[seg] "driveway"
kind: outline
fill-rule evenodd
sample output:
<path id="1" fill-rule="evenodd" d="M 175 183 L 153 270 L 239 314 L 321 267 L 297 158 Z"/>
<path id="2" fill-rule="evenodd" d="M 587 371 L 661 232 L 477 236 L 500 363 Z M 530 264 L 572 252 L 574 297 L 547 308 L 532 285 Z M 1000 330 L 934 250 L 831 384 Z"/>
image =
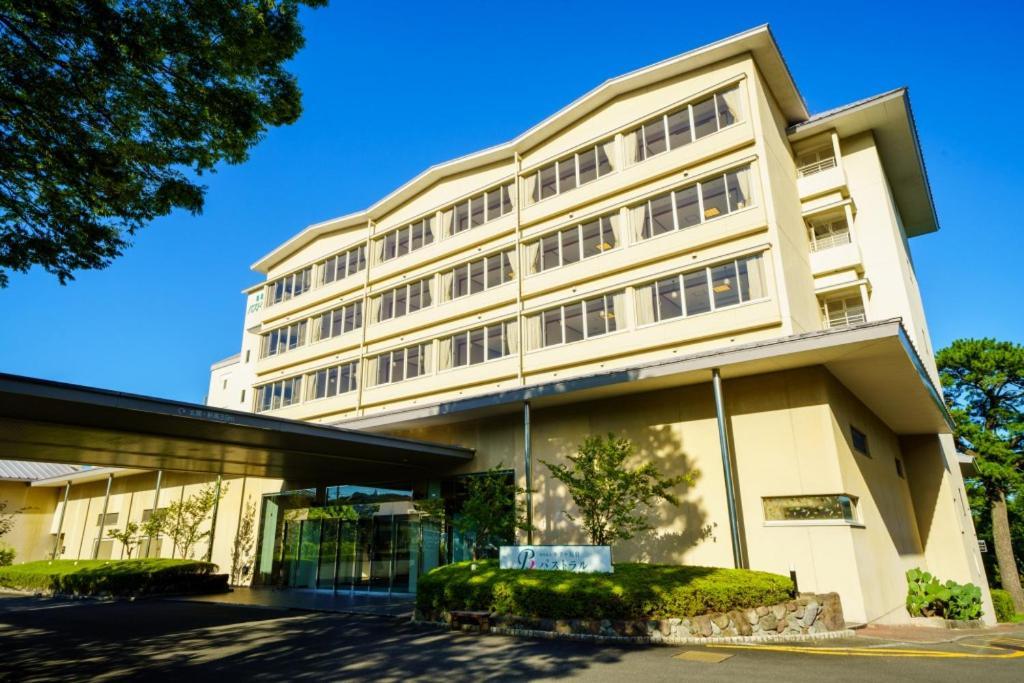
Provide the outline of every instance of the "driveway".
<path id="1" fill-rule="evenodd" d="M 1024 681 L 1024 627 L 972 634 L 951 643 L 944 632 L 922 643 L 885 637 L 862 637 L 803 646 L 699 647 L 608 647 L 568 641 L 527 640 L 445 632 L 386 617 L 301 612 L 223 604 L 161 600 L 126 602 L 69 601 L 0 596 L 0 680 L 34 681 L 174 678 L 187 681 L 252 679 L 401 680 L 412 678 L 513 680 L 582 677 L 599 681 L 725 680 L 778 681 L 788 680 L 877 681 L 899 678 L 903 681 Z M 725 658 L 717 663 L 700 660 Z"/>

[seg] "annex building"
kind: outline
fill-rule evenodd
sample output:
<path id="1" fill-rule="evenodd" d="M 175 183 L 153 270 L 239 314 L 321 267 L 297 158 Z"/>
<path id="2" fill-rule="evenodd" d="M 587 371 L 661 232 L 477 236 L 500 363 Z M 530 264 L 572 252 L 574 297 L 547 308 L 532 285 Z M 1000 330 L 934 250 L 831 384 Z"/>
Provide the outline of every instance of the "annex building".
<path id="1" fill-rule="evenodd" d="M 563 461 L 587 435 L 611 433 L 632 439 L 640 456 L 669 474 L 700 473 L 679 507 L 659 506 L 653 514 L 654 531 L 612 548 L 615 559 L 796 571 L 802 591 L 838 591 L 851 622 L 905 620 L 906 569 L 922 567 L 942 578 L 983 585 L 987 614 L 991 604 L 938 378 L 910 248 L 911 239 L 939 229 L 907 90 L 898 89 L 817 114 L 809 113 L 770 31 L 760 27 L 608 81 L 505 144 L 434 166 L 361 211 L 310 226 L 276 247 L 252 267 L 265 278 L 247 291 L 240 352 L 212 367 L 208 404 L 230 423 L 246 412 L 267 431 L 294 422 L 350 435 L 336 448 L 324 430 L 320 467 L 298 467 L 310 455 L 303 443 L 250 445 L 250 459 L 211 458 L 203 472 L 183 450 L 173 462 L 139 444 L 137 459 L 98 461 L 111 467 L 36 480 L 30 486 L 52 490 L 51 543 L 117 557 L 119 549 L 103 540 L 101 526 L 139 519 L 159 503 L 156 469 L 163 470 L 163 496 L 178 495 L 219 475 L 230 487 L 219 508 L 212 557 L 226 567 L 232 537 L 253 500 L 259 537 L 251 568 L 254 582 L 294 587 L 393 593 L 415 591 L 416 577 L 440 563 L 465 557 L 465 543 L 452 528 L 467 477 L 499 466 L 526 494 L 534 544 L 583 542 L 583 535 L 566 515 L 572 503 L 543 463 Z M 420 500 L 443 499 L 446 520 L 426 518 Z M 353 437 L 382 439 L 376 461 Z"/>

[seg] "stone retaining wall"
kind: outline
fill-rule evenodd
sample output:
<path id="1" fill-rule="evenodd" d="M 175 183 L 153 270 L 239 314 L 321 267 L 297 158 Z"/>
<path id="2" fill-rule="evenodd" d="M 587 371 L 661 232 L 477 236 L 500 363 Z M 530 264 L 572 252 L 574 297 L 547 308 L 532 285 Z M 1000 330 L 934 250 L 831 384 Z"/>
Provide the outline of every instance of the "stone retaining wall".
<path id="1" fill-rule="evenodd" d="M 837 632 L 845 632 L 846 627 L 839 596 L 835 593 L 821 594 L 803 594 L 797 598 L 777 605 L 735 610 L 693 617 L 652 620 L 617 620 L 579 619 L 561 620 L 492 615 L 490 619 L 490 631 L 513 634 L 549 634 L 569 637 L 588 636 L 604 639 L 633 639 L 646 642 L 690 643 L 704 639 L 744 638 L 748 637 L 760 640 Z"/>

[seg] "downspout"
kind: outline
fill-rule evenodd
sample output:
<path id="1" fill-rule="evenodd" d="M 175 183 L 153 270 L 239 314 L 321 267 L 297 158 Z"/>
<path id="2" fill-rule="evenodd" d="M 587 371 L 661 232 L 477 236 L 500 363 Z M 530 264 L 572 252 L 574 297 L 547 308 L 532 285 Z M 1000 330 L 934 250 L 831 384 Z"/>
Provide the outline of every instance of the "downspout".
<path id="1" fill-rule="evenodd" d="M 61 548 L 61 535 L 66 509 L 68 503 L 71 484 L 70 479 L 66 484 L 64 496 L 58 523 L 52 556 L 54 560 L 58 559 L 58 552 Z"/>
<path id="2" fill-rule="evenodd" d="M 104 501 L 102 512 L 100 518 L 99 530 L 96 544 L 94 548 L 92 560 L 98 559 L 98 556 L 100 545 L 103 539 L 103 534 L 105 527 L 106 518 L 113 477 L 113 473 L 112 472 L 108 477 Z"/>
<path id="3" fill-rule="evenodd" d="M 151 516 L 156 514 L 159 508 L 159 501 L 162 479 L 162 470 L 158 470 L 155 488 L 153 504 L 151 511 Z M 152 557 L 152 550 L 153 536 L 151 533 L 148 538 L 146 555 L 147 553 L 147 557 Z"/>
<path id="4" fill-rule="evenodd" d="M 746 561 L 743 551 L 736 502 L 734 478 L 732 468 L 732 458 L 730 450 L 728 430 L 725 413 L 720 372 L 718 368 L 713 368 L 712 373 L 712 380 L 721 453 L 726 490 L 726 495 L 730 526 L 734 564 L 736 568 L 746 568 Z"/>
<path id="5" fill-rule="evenodd" d="M 526 513 L 527 535 L 527 544 L 533 545 L 533 482 L 531 436 L 531 424 L 530 405 L 529 401 L 524 401 L 524 469 L 526 484 L 525 488 L 526 492 Z"/>

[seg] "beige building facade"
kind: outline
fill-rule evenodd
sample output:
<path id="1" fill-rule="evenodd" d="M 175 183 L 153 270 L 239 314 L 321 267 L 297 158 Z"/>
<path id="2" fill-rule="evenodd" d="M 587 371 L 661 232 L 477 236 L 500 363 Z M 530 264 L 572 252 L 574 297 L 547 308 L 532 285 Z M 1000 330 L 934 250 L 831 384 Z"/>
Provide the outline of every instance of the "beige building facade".
<path id="1" fill-rule="evenodd" d="M 377 479 L 304 481 L 249 480 L 248 493 L 262 498 L 256 580 L 305 587 L 414 591 L 416 573 L 461 555 L 458 535 L 426 524 L 414 501 L 441 496 L 456 510 L 465 475 L 499 467 L 525 489 L 535 543 L 584 542 L 565 491 L 544 464 L 563 461 L 587 435 L 611 433 L 632 439 L 640 459 L 655 461 L 665 473 L 697 472 L 679 507 L 660 506 L 652 512 L 652 531 L 613 548 L 615 559 L 795 571 L 802 591 L 839 591 L 847 618 L 857 623 L 906 621 L 904 571 L 914 567 L 984 587 L 987 615 L 991 604 L 944 407 L 910 248 L 910 239 L 939 229 L 906 90 L 897 90 L 811 116 L 768 29 L 761 27 L 606 82 L 510 142 L 430 168 L 367 209 L 305 228 L 253 265 L 266 279 L 248 290 L 240 353 L 212 367 L 208 405 L 473 448 L 472 462 L 421 480 L 398 479 L 383 467 Z M 113 478 L 122 509 L 142 512 L 152 495 L 127 485 L 147 473 Z M 221 510 L 241 510 L 243 485 L 233 482 Z M 223 564 L 231 533 L 217 534 L 212 556 Z M 90 525 L 69 503 L 65 526 Z"/>

